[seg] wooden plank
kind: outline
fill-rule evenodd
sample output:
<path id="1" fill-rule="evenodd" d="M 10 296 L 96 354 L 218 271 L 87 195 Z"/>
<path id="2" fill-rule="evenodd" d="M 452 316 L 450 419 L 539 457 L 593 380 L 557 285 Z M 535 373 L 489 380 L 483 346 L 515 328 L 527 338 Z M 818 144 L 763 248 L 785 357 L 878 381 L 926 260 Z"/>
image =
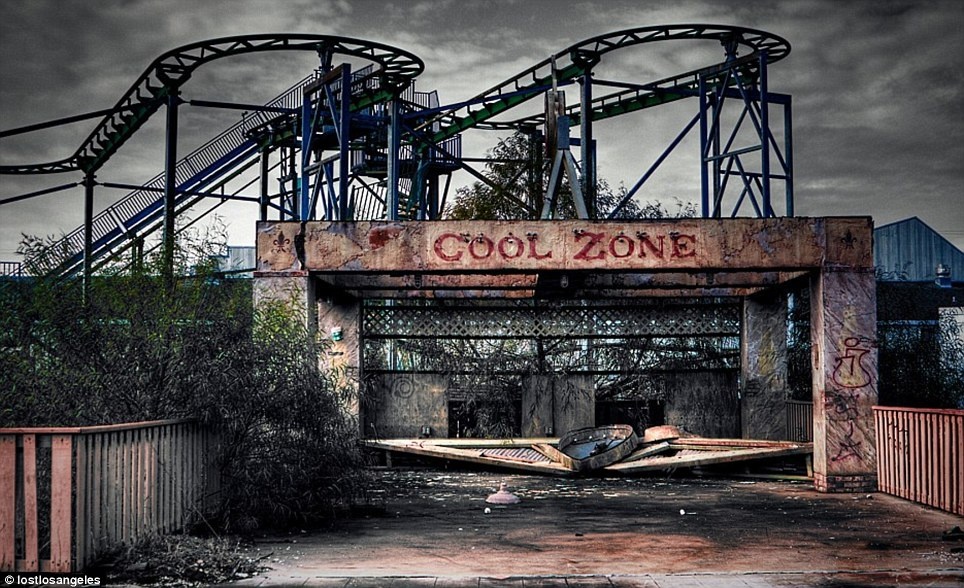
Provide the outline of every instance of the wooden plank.
<path id="1" fill-rule="evenodd" d="M 12 434 L 0 434 L 0 571 L 9 572 L 16 570 L 15 533 L 16 493 L 16 481 L 17 477 L 16 466 L 16 436 Z"/>
<path id="2" fill-rule="evenodd" d="M 554 463 L 559 464 L 567 469 L 575 471 L 575 469 L 572 458 L 558 450 L 557 448 L 549 444 L 543 443 L 537 443 L 532 445 L 532 448 L 546 457 Z"/>
<path id="3" fill-rule="evenodd" d="M 395 440 L 390 442 L 369 441 L 368 445 L 375 448 L 435 458 L 517 470 L 563 476 L 572 474 L 573 472 L 556 463 L 525 463 L 480 456 L 478 450 L 474 450 L 433 445 L 410 441 L 402 442 Z"/>
<path id="4" fill-rule="evenodd" d="M 39 571 L 39 553 L 38 514 L 37 461 L 36 453 L 37 443 L 37 436 L 26 434 L 22 436 L 23 453 L 22 466 L 23 470 L 24 522 L 24 558 L 18 567 L 19 571 Z"/>
<path id="5" fill-rule="evenodd" d="M 670 441 L 671 444 L 684 448 L 701 449 L 706 448 L 710 449 L 723 448 L 768 448 L 791 447 L 812 446 L 811 443 L 788 441 L 778 441 L 751 439 L 719 438 L 693 437 L 680 437 Z"/>
<path id="6" fill-rule="evenodd" d="M 75 489 L 75 503 L 74 510 L 75 516 L 73 533 L 75 544 L 75 551 L 76 569 L 81 569 L 87 564 L 87 546 L 89 534 L 88 521 L 88 459 L 87 448 L 88 440 L 86 435 L 78 435 L 75 439 L 76 480 Z"/>
<path id="7" fill-rule="evenodd" d="M 159 450 L 158 463 L 158 531 L 165 534 L 168 530 L 168 471 L 167 467 L 168 455 L 168 427 L 161 427 L 158 433 L 158 446 Z"/>
<path id="8" fill-rule="evenodd" d="M 91 436 L 92 445 L 91 456 L 92 473 L 91 478 L 91 529 L 93 534 L 91 545 L 92 553 L 90 554 L 92 559 L 98 555 L 102 547 L 101 543 L 104 532 L 104 525 L 102 507 L 105 481 L 103 475 L 103 446 L 104 434 L 95 434 Z"/>
<path id="9" fill-rule="evenodd" d="M 559 441 L 559 437 L 535 437 L 529 438 L 478 439 L 474 438 L 444 438 L 422 439 L 403 438 L 395 439 L 380 439 L 362 440 L 362 444 L 375 447 L 381 444 L 406 444 L 416 442 L 425 447 L 444 447 L 477 449 L 490 448 L 520 448 L 529 447 L 537 443 L 557 445 Z"/>
<path id="10" fill-rule="evenodd" d="M 183 487 L 183 476 L 178 475 L 184 466 L 183 453 L 183 443 L 182 426 L 172 428 L 172 442 L 173 450 L 170 473 L 173 485 L 172 498 L 172 526 L 174 530 L 179 529 L 182 521 Z"/>
<path id="11" fill-rule="evenodd" d="M 158 429 L 152 428 L 147 433 L 147 450 L 146 461 L 147 465 L 145 482 L 146 490 L 146 506 L 148 514 L 147 521 L 147 528 L 150 533 L 155 533 L 157 530 L 157 504 L 156 499 L 157 495 L 156 490 L 157 481 L 156 476 L 156 446 Z"/>
<path id="12" fill-rule="evenodd" d="M 118 498 L 119 530 L 116 540 L 126 544 L 129 539 L 130 493 L 130 453 L 129 430 L 119 431 L 118 456 L 118 474 L 119 494 Z"/>
<path id="13" fill-rule="evenodd" d="M 190 418 L 174 419 L 148 421 L 81 427 L 20 427 L 0 428 L 0 435 L 15 434 L 54 435 L 77 434 L 85 434 L 111 432 L 115 432 L 148 427 L 155 427 L 195 421 Z"/>
<path id="14" fill-rule="evenodd" d="M 886 481 L 885 486 L 879 481 L 878 485 L 880 489 L 886 492 L 892 492 L 895 472 L 894 470 L 895 442 L 894 432 L 891 420 L 888 413 L 879 412 L 875 412 L 875 416 L 880 420 L 877 426 L 877 434 L 885 439 L 883 451 L 885 456 L 885 460 L 882 467 L 884 473 L 882 479 Z M 881 447 L 880 442 L 877 447 Z"/>
<path id="15" fill-rule="evenodd" d="M 955 513 L 956 505 L 956 495 L 964 495 L 964 462 L 964 451 L 954 444 L 953 433 L 954 423 L 957 419 L 949 415 L 941 415 L 942 428 L 941 436 L 945 460 L 949 465 L 943 481 L 946 504 L 945 510 Z M 955 477 L 961 471 L 961 481 L 956 484 Z M 964 515 L 964 508 L 959 514 Z"/>
<path id="16" fill-rule="evenodd" d="M 122 507 L 121 490 L 121 477 L 119 472 L 121 463 L 120 455 L 121 439 L 122 432 L 111 433 L 110 462 L 110 493 L 106 507 L 110 515 L 110 524 L 107 539 L 107 545 L 112 546 L 119 541 L 121 529 L 121 511 Z"/>
<path id="17" fill-rule="evenodd" d="M 756 448 L 698 452 L 694 454 L 667 456 L 658 456 L 632 462 L 624 462 L 611 465 L 603 469 L 620 473 L 633 473 L 720 464 L 754 460 L 762 458 L 777 457 L 810 453 L 810 449 L 806 447 L 775 447 L 773 448 Z"/>
<path id="18" fill-rule="evenodd" d="M 51 452 L 51 508 L 50 531 L 50 568 L 52 572 L 64 573 L 73 571 L 72 548 L 72 539 L 71 535 L 73 524 L 71 511 L 73 482 L 72 469 L 73 439 L 71 435 L 55 435 L 52 440 L 53 444 Z"/>
<path id="19" fill-rule="evenodd" d="M 960 416 L 955 419 L 955 443 L 953 446 L 956 456 L 954 462 L 957 468 L 956 484 L 957 490 L 955 513 L 964 516 L 964 450 L 961 449 L 964 444 L 964 417 Z"/>
<path id="20" fill-rule="evenodd" d="M 668 451 L 672 448 L 669 442 L 663 441 L 649 446 L 638 449 L 625 458 L 621 463 L 625 463 L 637 461 L 641 459 L 657 455 Z"/>

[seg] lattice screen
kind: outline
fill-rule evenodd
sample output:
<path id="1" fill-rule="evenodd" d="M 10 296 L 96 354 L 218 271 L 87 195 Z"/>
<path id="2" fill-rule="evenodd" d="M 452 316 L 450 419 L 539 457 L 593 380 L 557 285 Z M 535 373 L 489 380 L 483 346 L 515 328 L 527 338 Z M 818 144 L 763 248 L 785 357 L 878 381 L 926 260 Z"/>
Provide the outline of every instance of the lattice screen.
<path id="1" fill-rule="evenodd" d="M 367 305 L 363 312 L 363 336 L 369 338 L 594 338 L 740 336 L 740 306 L 731 304 L 709 304 L 645 306 L 559 305 L 538 307 L 519 305 L 410 306 L 406 305 L 384 306 Z"/>

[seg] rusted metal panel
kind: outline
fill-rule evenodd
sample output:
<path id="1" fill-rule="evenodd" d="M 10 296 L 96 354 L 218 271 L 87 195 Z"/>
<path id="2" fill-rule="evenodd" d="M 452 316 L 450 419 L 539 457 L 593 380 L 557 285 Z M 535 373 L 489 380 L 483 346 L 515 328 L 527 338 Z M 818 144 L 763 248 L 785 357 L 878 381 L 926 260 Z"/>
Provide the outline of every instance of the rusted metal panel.
<path id="1" fill-rule="evenodd" d="M 265 272 L 298 271 L 384 273 L 393 272 L 494 273 L 545 271 L 653 271 L 802 269 L 820 267 L 824 261 L 854 267 L 872 267 L 870 248 L 872 237 L 870 218 L 688 219 L 672 221 L 609 222 L 573 220 L 555 221 L 330 222 L 260 222 L 258 232 L 258 270 Z M 303 260 L 299 251 L 303 239 Z"/>
<path id="2" fill-rule="evenodd" d="M 878 463 L 879 489 L 884 492 L 964 516 L 964 410 L 933 410 L 875 406 L 874 410 Z"/>

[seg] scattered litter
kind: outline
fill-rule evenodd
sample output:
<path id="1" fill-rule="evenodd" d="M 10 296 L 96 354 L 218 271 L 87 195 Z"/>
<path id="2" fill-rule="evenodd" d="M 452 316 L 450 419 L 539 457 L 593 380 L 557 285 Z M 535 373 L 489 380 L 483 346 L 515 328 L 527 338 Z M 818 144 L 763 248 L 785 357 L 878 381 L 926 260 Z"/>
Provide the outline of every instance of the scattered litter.
<path id="1" fill-rule="evenodd" d="M 679 513 L 681 514 L 679 515 L 685 515 L 686 513 L 685 509 L 680 509 Z"/>
<path id="2" fill-rule="evenodd" d="M 495 493 L 489 496 L 486 500 L 487 503 L 503 505 L 517 504 L 517 503 L 521 502 L 521 499 L 507 490 L 506 482 L 501 482 L 499 490 Z"/>
<path id="3" fill-rule="evenodd" d="M 945 541 L 964 541 L 964 531 L 958 526 L 956 526 L 951 529 L 942 533 L 942 539 Z"/>
<path id="4" fill-rule="evenodd" d="M 490 514 L 491 512 L 491 508 L 487 507 L 483 510 L 484 514 Z"/>

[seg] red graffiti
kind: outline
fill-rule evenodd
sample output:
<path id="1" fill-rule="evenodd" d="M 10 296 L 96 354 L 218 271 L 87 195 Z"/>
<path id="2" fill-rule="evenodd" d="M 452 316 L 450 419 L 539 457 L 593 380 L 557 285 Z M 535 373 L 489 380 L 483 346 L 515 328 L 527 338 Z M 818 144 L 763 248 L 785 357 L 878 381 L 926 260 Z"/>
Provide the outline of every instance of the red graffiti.
<path id="1" fill-rule="evenodd" d="M 843 355 L 834 359 L 835 363 L 831 378 L 832 382 L 839 387 L 847 389 L 857 389 L 862 388 L 870 384 L 872 380 L 871 374 L 862 364 L 863 359 L 871 350 L 860 346 L 860 339 L 856 337 L 848 337 L 844 342 L 845 350 Z"/>
<path id="2" fill-rule="evenodd" d="M 860 450 L 863 442 L 854 440 L 854 431 L 855 427 L 853 421 L 848 421 L 849 430 L 844 434 L 844 438 L 840 441 L 837 453 L 831 457 L 831 461 L 836 462 L 854 458 L 858 459 L 861 457 Z"/>

